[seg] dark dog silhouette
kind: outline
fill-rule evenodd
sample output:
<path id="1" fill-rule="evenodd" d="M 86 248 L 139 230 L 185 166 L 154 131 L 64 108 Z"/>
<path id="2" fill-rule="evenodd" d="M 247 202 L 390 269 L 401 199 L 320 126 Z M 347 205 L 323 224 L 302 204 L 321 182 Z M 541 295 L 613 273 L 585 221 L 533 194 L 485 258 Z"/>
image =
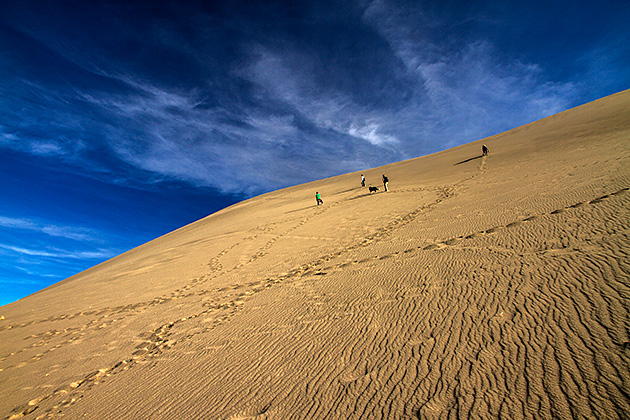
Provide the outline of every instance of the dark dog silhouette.
<path id="1" fill-rule="evenodd" d="M 379 191 L 379 188 L 378 187 L 370 186 L 369 187 L 369 191 L 370 193 L 374 192 Z"/>

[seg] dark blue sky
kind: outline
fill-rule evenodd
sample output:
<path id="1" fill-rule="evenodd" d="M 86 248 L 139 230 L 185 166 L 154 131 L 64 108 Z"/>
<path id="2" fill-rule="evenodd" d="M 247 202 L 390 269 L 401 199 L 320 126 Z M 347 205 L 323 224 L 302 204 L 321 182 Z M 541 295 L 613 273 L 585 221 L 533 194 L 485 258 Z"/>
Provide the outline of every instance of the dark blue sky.
<path id="1" fill-rule="evenodd" d="M 630 2 L 626 1 L 374 1 L 223 1 L 219 2 L 163 1 L 92 2 L 0 0 L 0 304 L 11 302 L 242 199 L 282 187 L 431 153 L 501 132 L 630 87 Z"/>

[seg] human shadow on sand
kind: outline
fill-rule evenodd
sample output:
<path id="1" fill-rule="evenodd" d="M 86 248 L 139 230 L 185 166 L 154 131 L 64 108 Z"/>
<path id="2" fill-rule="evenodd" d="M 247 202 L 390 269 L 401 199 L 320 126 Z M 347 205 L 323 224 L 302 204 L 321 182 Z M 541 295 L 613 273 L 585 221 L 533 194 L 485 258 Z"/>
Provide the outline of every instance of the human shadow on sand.
<path id="1" fill-rule="evenodd" d="M 473 157 L 459 162 L 454 164 L 453 166 L 455 166 L 472 161 L 473 160 L 479 159 L 483 157 L 483 155 L 478 155 L 480 156 Z"/>
<path id="2" fill-rule="evenodd" d="M 355 187 L 346 190 L 337 192 L 332 194 L 333 195 L 337 195 L 346 193 L 354 191 L 362 187 Z"/>
<path id="3" fill-rule="evenodd" d="M 373 196 L 383 192 L 385 191 L 377 191 L 379 192 L 371 193 L 367 193 L 353 197 L 347 199 L 347 201 L 350 201 L 367 197 Z"/>

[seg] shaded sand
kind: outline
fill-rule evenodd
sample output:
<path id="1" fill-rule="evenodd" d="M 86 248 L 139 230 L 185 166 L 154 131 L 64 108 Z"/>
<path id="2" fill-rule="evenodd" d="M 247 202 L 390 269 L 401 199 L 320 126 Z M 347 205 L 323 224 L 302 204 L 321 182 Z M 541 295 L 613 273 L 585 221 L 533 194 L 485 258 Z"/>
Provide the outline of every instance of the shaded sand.
<path id="1" fill-rule="evenodd" d="M 0 416 L 6 418 L 195 419 L 522 418 L 626 418 L 630 416 L 629 262 L 630 238 L 630 90 L 490 138 L 425 157 L 364 171 L 369 185 L 379 185 L 383 172 L 390 177 L 390 192 L 370 194 L 360 187 L 360 172 L 281 190 L 242 202 L 120 256 L 0 310 Z M 325 206 L 315 207 L 314 191 L 321 191 Z M 480 157 L 481 143 L 489 145 L 490 157 Z"/>

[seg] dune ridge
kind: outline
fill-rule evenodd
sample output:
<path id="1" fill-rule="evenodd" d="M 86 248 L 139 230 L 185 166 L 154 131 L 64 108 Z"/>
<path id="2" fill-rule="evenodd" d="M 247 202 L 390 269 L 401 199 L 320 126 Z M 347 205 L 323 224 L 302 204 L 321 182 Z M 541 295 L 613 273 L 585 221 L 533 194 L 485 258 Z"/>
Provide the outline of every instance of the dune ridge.
<path id="1" fill-rule="evenodd" d="M 271 192 L 234 205 L 10 305 L 0 308 L 0 411 L 3 418 L 215 418 L 220 419 L 329 418 L 628 418 L 630 407 L 629 231 L 630 210 L 630 91 L 625 91 L 495 136 L 432 155 L 363 171 L 370 185 L 380 186 L 381 173 L 390 176 L 390 192 L 371 193 L 360 187 L 358 172 Z M 315 191 L 321 191 L 325 206 L 315 206 Z M 490 147 L 490 156 L 480 156 L 482 142 Z"/>

